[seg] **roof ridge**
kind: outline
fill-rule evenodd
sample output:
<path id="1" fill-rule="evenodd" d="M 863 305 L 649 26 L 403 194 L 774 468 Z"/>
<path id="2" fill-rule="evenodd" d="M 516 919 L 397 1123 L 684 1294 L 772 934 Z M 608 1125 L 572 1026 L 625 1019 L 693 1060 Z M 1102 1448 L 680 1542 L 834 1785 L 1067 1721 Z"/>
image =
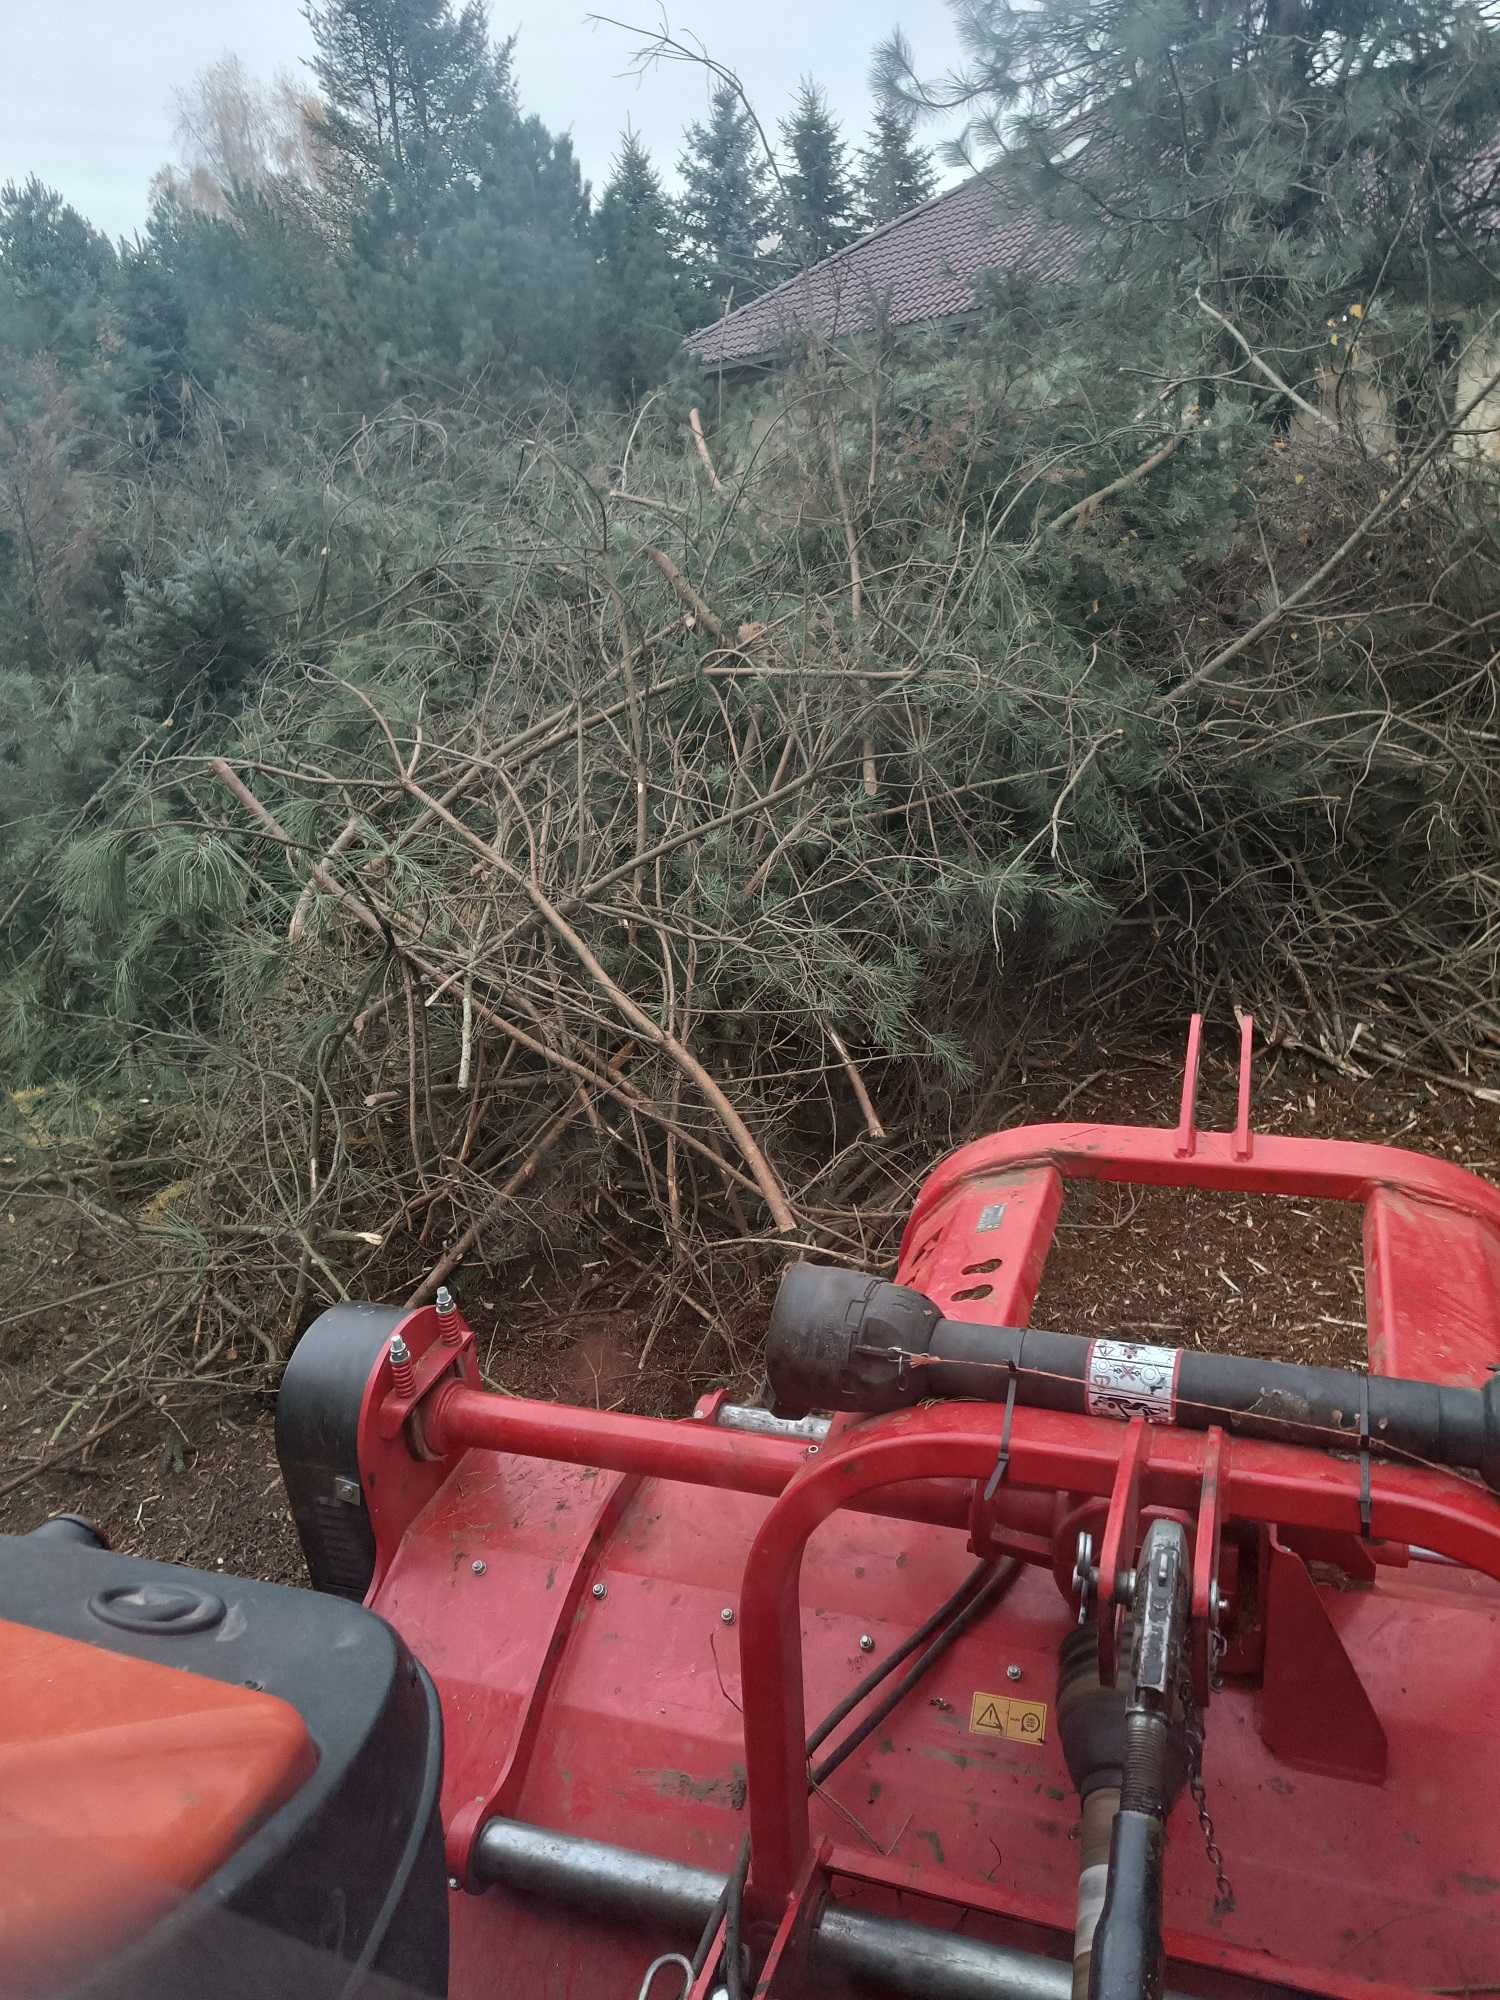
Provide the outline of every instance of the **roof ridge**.
<path id="1" fill-rule="evenodd" d="M 917 216 L 971 190 L 976 184 L 988 180 L 984 172 L 977 172 L 952 187 L 942 190 L 856 238 L 816 263 L 805 267 L 769 290 L 759 293 L 685 335 L 683 344 L 690 347 L 695 340 L 717 331 L 741 312 L 760 306 L 791 290 L 812 276 L 860 252 Z"/>

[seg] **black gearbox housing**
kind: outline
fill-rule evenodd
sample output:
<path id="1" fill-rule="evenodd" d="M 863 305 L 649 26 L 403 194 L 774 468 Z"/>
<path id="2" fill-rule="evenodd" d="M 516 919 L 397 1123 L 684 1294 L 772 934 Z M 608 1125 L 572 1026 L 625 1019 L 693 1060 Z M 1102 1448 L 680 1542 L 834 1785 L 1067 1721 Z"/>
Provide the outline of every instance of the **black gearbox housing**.
<path id="1" fill-rule="evenodd" d="M 141 1937 L 84 1977 L 53 1989 L 70 2000 L 395 2000 L 399 1996 L 447 1994 L 448 1896 L 438 1809 L 442 1756 L 441 1714 L 431 1680 L 394 1631 L 370 1611 L 324 1594 L 137 1560 L 66 1535 L 0 1536 L 0 1604 L 8 1620 L 222 1682 L 264 1689 L 300 1712 L 317 1752 L 316 1771 L 211 1878 Z"/>
<path id="2" fill-rule="evenodd" d="M 407 1313 L 404 1309 L 348 1301 L 323 1312 L 304 1332 L 286 1366 L 277 1402 L 276 1447 L 285 1486 L 313 1588 L 360 1602 L 373 1581 L 376 1548 L 362 1490 L 358 1450 L 359 1416 L 371 1373 Z"/>

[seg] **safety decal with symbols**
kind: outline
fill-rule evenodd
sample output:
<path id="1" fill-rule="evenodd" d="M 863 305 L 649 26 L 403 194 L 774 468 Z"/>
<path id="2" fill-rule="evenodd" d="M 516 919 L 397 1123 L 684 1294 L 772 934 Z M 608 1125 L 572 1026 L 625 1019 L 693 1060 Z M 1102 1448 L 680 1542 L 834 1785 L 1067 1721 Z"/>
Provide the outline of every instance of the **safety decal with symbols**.
<path id="1" fill-rule="evenodd" d="M 1047 1703 L 980 1691 L 972 1695 L 969 1730 L 972 1734 L 1002 1738 L 1011 1741 L 1038 1744 L 1046 1741 L 1048 1709 Z"/>
<path id="2" fill-rule="evenodd" d="M 1170 1424 L 1175 1420 L 1177 1374 L 1182 1358 L 1179 1350 L 1120 1340 L 1098 1339 L 1090 1342 L 1085 1380 L 1087 1414 L 1128 1420 L 1139 1417 L 1149 1423 Z"/>

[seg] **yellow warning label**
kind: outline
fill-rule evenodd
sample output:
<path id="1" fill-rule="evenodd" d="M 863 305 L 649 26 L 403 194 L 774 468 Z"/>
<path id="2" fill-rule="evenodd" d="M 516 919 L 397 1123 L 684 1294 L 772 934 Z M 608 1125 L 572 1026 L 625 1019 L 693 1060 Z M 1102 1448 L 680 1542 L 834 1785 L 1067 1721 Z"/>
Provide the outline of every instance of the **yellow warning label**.
<path id="1" fill-rule="evenodd" d="M 972 1696 L 969 1732 L 977 1735 L 998 1737 L 1013 1741 L 1039 1744 L 1046 1741 L 1048 1708 L 1045 1703 L 978 1691 Z"/>

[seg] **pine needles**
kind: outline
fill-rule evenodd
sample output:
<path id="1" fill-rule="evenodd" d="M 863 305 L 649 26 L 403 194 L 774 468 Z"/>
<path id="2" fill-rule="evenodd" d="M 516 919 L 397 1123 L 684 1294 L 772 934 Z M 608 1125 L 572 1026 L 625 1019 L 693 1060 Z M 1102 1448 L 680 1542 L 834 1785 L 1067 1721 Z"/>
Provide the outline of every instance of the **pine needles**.
<path id="1" fill-rule="evenodd" d="M 190 1165 L 143 1228 L 180 1231 L 210 1326 L 247 1316 L 262 1333 L 245 1378 L 267 1380 L 312 1310 L 344 1292 L 424 1296 L 462 1260 L 493 1267 L 615 1243 L 703 1323 L 702 1375 L 738 1358 L 733 1332 L 776 1244 L 869 1262 L 965 1091 L 986 1086 L 1034 1043 L 1120 1011 L 1170 1022 L 1190 1004 L 1253 1007 L 1270 1030 L 1340 1063 L 1496 1064 L 1495 671 L 1485 624 L 1496 569 L 1481 472 L 1446 466 L 1322 589 L 1219 674 L 1198 674 L 1235 624 L 1314 569 L 1391 476 L 1356 450 L 1230 426 L 1207 453 L 1198 439 L 1059 536 L 1049 524 L 1077 498 L 1036 478 L 1043 413 L 976 394 L 972 362 L 832 369 L 818 358 L 713 437 L 710 465 L 664 406 L 624 433 L 557 409 L 523 425 L 473 405 L 434 424 L 381 417 L 342 458 L 350 524 L 280 558 L 320 610 L 320 638 L 282 619 L 273 666 L 184 714 L 59 856 L 49 929 L 0 989 L 6 1045 L 56 1069 L 90 1050 L 94 1071 L 186 1121 Z M 1080 404 L 1050 428 L 1102 489 L 1120 412 Z M 161 1379 L 201 1380 L 177 1319 Z"/>

